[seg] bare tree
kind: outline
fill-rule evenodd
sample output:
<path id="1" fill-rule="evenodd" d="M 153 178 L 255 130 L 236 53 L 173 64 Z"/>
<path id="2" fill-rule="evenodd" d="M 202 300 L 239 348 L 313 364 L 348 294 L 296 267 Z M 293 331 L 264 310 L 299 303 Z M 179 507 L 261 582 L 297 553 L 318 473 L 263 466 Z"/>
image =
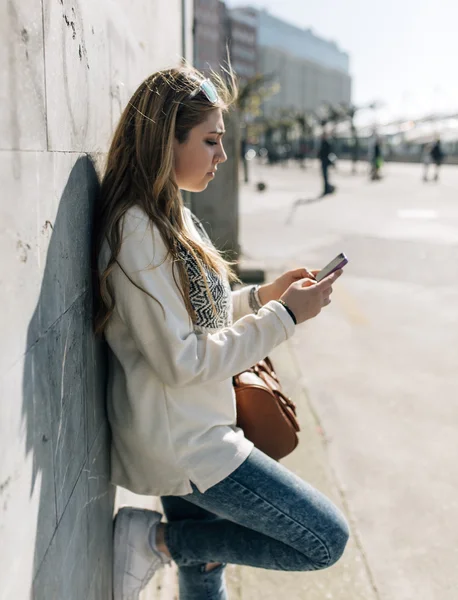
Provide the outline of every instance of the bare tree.
<path id="1" fill-rule="evenodd" d="M 306 164 L 305 160 L 306 156 L 306 147 L 307 141 L 313 134 L 313 125 L 315 120 L 312 113 L 303 111 L 295 114 L 294 118 L 299 127 L 300 131 L 299 152 L 298 157 L 299 155 L 300 164 L 301 168 L 305 168 Z"/>
<path id="2" fill-rule="evenodd" d="M 275 81 L 275 74 L 257 74 L 240 85 L 237 103 L 237 108 L 241 117 L 241 130 L 240 147 L 241 155 L 244 171 L 244 180 L 247 184 L 249 180 L 248 163 L 246 156 L 246 147 L 249 136 L 251 123 L 261 115 L 261 109 L 263 101 L 279 91 L 279 86 Z"/>

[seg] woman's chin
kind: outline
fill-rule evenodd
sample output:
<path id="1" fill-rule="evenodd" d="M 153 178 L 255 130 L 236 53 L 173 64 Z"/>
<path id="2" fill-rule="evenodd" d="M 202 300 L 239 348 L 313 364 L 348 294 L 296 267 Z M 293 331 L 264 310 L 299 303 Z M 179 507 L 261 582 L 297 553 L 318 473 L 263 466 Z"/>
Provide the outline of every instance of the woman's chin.
<path id="1" fill-rule="evenodd" d="M 192 191 L 196 193 L 204 191 L 208 186 L 209 182 L 210 181 L 202 181 L 198 186 L 196 185 L 194 189 L 190 191 Z"/>
<path id="2" fill-rule="evenodd" d="M 180 185 L 180 190 L 196 193 L 204 191 L 207 187 L 210 181 L 208 180 L 203 180 L 198 184 L 194 184 L 181 187 Z"/>

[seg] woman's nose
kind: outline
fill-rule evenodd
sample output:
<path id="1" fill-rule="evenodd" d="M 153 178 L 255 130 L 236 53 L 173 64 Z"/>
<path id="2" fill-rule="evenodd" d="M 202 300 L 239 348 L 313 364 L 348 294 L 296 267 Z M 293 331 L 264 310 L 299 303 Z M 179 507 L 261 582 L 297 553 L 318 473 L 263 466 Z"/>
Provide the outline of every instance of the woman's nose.
<path id="1" fill-rule="evenodd" d="M 217 162 L 220 163 L 226 162 L 227 158 L 224 148 L 221 143 L 221 145 L 220 150 L 217 155 Z"/>

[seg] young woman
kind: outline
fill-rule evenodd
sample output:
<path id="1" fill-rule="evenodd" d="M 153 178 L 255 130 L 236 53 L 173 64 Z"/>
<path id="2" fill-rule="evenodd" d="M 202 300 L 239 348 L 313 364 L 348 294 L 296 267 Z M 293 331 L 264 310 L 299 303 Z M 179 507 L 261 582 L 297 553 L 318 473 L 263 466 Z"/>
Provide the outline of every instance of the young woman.
<path id="1" fill-rule="evenodd" d="M 180 190 L 203 191 L 216 175 L 219 165 L 227 159 L 223 146 L 224 127 L 223 114 L 234 99 L 234 89 L 215 79 L 216 85 L 188 66 L 155 73 L 139 86 L 120 119 L 110 148 L 97 211 L 94 248 L 98 261 L 96 332 L 103 332 L 110 347 L 108 412 L 112 433 L 112 482 L 137 493 L 161 496 L 167 523 L 154 511 L 122 508 L 116 516 L 114 538 L 114 600 L 138 599 L 140 591 L 160 567 L 173 560 L 179 565 L 180 600 L 225 600 L 224 567 L 227 562 L 264 568 L 296 571 L 321 569 L 332 565 L 341 556 L 349 536 L 346 521 L 329 500 L 285 468 L 256 449 L 237 426 L 232 376 L 251 366 L 292 335 L 296 325 L 316 316 L 330 301 L 332 286 L 340 271 L 317 283 L 313 274 L 303 268 L 287 272 L 273 282 L 254 289 L 248 287 L 230 292 L 231 267 L 213 246 L 199 222 L 183 204 Z"/>

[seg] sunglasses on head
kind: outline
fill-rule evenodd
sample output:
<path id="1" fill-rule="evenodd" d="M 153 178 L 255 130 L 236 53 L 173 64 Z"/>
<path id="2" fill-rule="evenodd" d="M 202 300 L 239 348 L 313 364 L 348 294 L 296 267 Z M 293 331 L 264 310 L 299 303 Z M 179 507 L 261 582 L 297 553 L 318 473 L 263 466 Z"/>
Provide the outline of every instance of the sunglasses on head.
<path id="1" fill-rule="evenodd" d="M 200 83 L 199 87 L 194 90 L 189 96 L 190 99 L 195 97 L 199 92 L 203 93 L 210 103 L 215 104 L 218 102 L 219 98 L 218 93 L 214 85 L 210 79 L 206 78 Z"/>

